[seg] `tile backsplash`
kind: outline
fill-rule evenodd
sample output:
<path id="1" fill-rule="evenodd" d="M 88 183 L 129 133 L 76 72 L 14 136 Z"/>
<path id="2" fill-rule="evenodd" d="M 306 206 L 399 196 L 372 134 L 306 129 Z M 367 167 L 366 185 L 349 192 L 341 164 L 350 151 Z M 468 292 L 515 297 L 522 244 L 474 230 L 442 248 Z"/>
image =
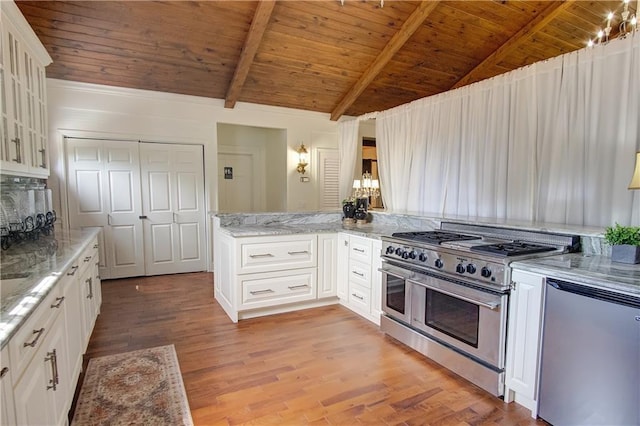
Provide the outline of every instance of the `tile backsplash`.
<path id="1" fill-rule="evenodd" d="M 26 238 L 35 238 L 37 233 L 49 233 L 56 219 L 53 209 L 52 191 L 46 188 L 46 179 L 20 177 L 7 175 L 0 175 L 0 235 L 2 239 L 2 248 L 5 249 L 9 246 Z"/>

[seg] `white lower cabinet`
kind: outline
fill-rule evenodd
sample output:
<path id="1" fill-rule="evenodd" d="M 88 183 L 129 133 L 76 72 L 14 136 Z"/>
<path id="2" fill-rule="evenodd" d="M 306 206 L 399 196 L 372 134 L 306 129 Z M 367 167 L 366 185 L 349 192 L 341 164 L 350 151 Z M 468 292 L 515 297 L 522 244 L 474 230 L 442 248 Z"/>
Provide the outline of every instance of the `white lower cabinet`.
<path id="1" fill-rule="evenodd" d="M 338 266 L 337 268 L 338 260 L 337 256 L 338 244 L 338 236 L 335 234 L 318 234 L 318 268 L 317 291 L 317 296 L 319 299 L 333 297 L 337 297 Z"/>
<path id="2" fill-rule="evenodd" d="M 379 325 L 381 309 L 381 274 L 378 270 L 380 266 L 381 241 L 340 232 L 338 236 L 338 294 L 342 304 L 365 318 Z"/>
<path id="3" fill-rule="evenodd" d="M 349 265 L 349 243 L 350 241 L 349 234 L 343 233 L 338 233 L 337 256 L 336 266 L 337 268 L 337 295 L 341 301 L 348 301 L 348 290 L 349 278 L 347 273 Z"/>
<path id="4" fill-rule="evenodd" d="M 0 359 L 1 366 L 2 403 L 0 420 L 2 425 L 66 425 L 76 386 L 82 365 L 82 358 L 100 306 L 100 280 L 95 278 L 98 270 L 97 239 L 94 239 L 83 253 L 73 260 L 71 265 L 61 276 L 45 298 L 11 338 L 2 351 Z"/>
<path id="5" fill-rule="evenodd" d="M 247 237 L 234 237 L 220 230 L 219 219 L 214 218 L 214 247 L 215 279 L 214 288 L 215 298 L 234 323 L 241 319 L 337 303 L 337 259 L 336 252 L 338 241 L 336 233 L 320 234 L 305 234 Z"/>
<path id="6" fill-rule="evenodd" d="M 16 421 L 14 399 L 12 377 L 12 369 L 10 361 L 8 345 L 0 351 L 0 425 L 13 426 L 17 424 Z"/>
<path id="7" fill-rule="evenodd" d="M 241 294 L 240 309 L 252 309 L 305 301 L 316 299 L 316 289 L 317 273 L 316 268 L 307 268 L 290 271 L 266 272 L 268 273 L 242 275 L 238 277 Z"/>
<path id="8" fill-rule="evenodd" d="M 68 369 L 68 357 L 67 338 L 64 320 L 64 314 L 56 313 L 55 318 L 46 333 L 41 344 L 37 345 L 33 357 L 27 365 L 24 372 L 14 385 L 14 395 L 17 423 L 23 425 L 43 425 L 47 424 L 62 425 L 66 424 L 68 412 L 75 387 L 75 383 L 70 383 L 70 375 Z M 41 308 L 50 308 L 41 304 Z"/>
<path id="9" fill-rule="evenodd" d="M 510 297 L 509 320 L 507 339 L 506 373 L 505 382 L 505 401 L 510 402 L 514 401 L 531 410 L 533 419 L 537 417 L 538 379 L 541 345 L 541 324 L 545 281 L 543 276 L 518 270 L 514 270 L 512 274 L 512 289 Z"/>

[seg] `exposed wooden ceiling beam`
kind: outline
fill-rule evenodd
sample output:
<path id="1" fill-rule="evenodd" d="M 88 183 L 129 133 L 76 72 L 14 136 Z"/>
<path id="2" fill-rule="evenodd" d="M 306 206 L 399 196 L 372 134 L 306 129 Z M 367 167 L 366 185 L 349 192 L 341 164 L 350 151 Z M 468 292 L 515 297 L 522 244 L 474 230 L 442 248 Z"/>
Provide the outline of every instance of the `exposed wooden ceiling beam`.
<path id="1" fill-rule="evenodd" d="M 225 100 L 225 108 L 233 108 L 239 97 L 250 68 L 252 64 L 275 5 L 275 0 L 260 0 L 258 3 L 240 58 L 227 92 Z"/>
<path id="2" fill-rule="evenodd" d="M 407 19 L 402 26 L 393 36 L 374 61 L 365 71 L 360 78 L 351 88 L 334 109 L 331 114 L 331 120 L 335 121 L 339 119 L 349 107 L 353 104 L 366 88 L 407 41 L 420 27 L 425 20 L 438 5 L 439 0 L 421 1 L 416 9 Z"/>
<path id="3" fill-rule="evenodd" d="M 548 6 L 526 25 L 511 37 L 490 55 L 453 85 L 450 90 L 464 86 L 472 82 L 485 71 L 498 63 L 511 52 L 516 49 L 523 43 L 533 34 L 539 31 L 569 7 L 575 0 L 568 0 L 564 1 L 551 1 Z"/>

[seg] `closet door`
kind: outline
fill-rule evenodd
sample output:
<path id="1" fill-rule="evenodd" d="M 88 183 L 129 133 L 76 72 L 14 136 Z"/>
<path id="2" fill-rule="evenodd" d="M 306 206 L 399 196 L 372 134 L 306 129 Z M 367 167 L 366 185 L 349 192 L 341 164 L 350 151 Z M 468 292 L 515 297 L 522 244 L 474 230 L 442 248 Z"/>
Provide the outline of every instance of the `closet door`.
<path id="1" fill-rule="evenodd" d="M 141 206 L 140 180 L 138 146 L 137 142 L 66 138 L 67 156 L 67 185 L 70 228 L 75 229 L 97 227 L 101 229 L 100 237 L 100 276 L 105 279 L 145 275 L 143 250 L 144 246 L 142 226 L 140 216 L 142 211 Z"/>
<path id="2" fill-rule="evenodd" d="M 203 154 L 202 146 L 172 144 L 140 143 L 140 158 L 142 181 L 142 199 L 144 220 L 145 262 L 147 275 L 201 271 L 206 270 L 205 247 L 205 220 Z"/>

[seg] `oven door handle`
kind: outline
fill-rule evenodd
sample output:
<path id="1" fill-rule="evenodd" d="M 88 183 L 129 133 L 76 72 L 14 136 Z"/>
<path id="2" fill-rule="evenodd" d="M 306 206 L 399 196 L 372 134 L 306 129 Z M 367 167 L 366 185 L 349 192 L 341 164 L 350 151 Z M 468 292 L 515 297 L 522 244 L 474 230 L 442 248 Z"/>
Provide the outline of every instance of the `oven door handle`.
<path id="1" fill-rule="evenodd" d="M 425 283 L 412 280 L 406 280 L 410 283 L 424 287 L 458 299 L 463 300 L 476 305 L 488 308 L 492 310 L 496 309 L 501 305 L 501 301 L 481 301 L 459 293 L 458 292 L 445 290 L 441 288 L 429 285 Z"/>
<path id="2" fill-rule="evenodd" d="M 386 263 L 383 263 L 382 267 L 377 269 L 379 272 L 393 276 L 397 278 L 408 280 L 414 277 L 414 273 L 405 269 Z"/>

